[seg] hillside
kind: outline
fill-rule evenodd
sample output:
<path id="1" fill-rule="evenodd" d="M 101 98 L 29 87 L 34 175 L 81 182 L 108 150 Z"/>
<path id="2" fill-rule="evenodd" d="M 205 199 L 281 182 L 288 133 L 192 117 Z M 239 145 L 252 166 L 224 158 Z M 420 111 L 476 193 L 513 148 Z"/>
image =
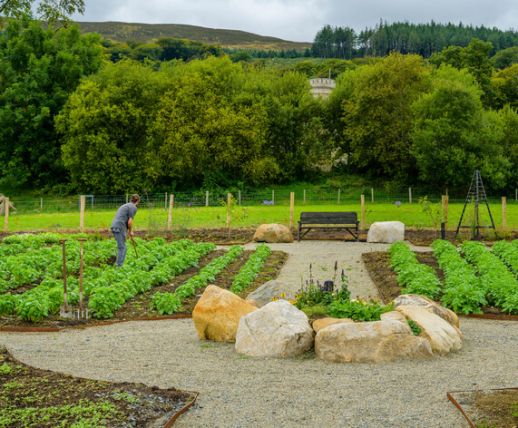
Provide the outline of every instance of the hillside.
<path id="1" fill-rule="evenodd" d="M 78 22 L 83 33 L 96 32 L 108 39 L 121 42 L 133 41 L 140 42 L 147 42 L 161 38 L 184 38 L 210 44 L 217 44 L 223 47 L 240 48 L 282 50 L 290 49 L 301 50 L 311 47 L 311 43 L 293 42 L 273 37 L 263 36 L 243 31 L 222 29 L 217 29 L 181 24 L 149 24 L 114 22 Z"/>

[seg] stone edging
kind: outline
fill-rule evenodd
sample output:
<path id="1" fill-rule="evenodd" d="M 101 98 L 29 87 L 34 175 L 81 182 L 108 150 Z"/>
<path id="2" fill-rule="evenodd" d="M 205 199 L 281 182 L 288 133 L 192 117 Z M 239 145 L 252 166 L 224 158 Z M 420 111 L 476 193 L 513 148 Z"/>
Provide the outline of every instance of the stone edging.
<path id="1" fill-rule="evenodd" d="M 122 323 L 136 321 L 157 321 L 164 320 L 187 319 L 192 319 L 192 314 L 176 314 L 176 315 L 147 318 L 139 318 L 124 320 L 103 321 L 95 324 L 85 325 L 77 325 L 61 327 L 36 327 L 14 326 L 0 326 L 0 332 L 34 333 L 57 332 L 74 329 L 84 329 L 105 326 Z"/>

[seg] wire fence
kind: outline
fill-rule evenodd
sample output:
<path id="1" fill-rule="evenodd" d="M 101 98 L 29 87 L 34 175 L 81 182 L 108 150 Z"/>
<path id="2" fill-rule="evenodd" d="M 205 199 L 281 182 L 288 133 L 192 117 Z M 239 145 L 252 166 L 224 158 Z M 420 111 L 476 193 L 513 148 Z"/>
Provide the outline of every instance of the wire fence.
<path id="1" fill-rule="evenodd" d="M 18 214 L 74 212 L 80 210 L 80 195 L 61 197 L 11 197 L 10 200 Z M 294 192 L 297 205 L 336 205 L 357 203 L 360 199 L 362 192 L 344 193 L 340 189 L 333 191 L 325 191 L 303 190 Z M 231 192 L 233 199 L 233 203 L 239 206 L 261 206 L 290 205 L 290 190 L 269 190 L 260 192 Z M 174 204 L 178 207 L 220 207 L 226 205 L 228 192 L 174 192 Z M 363 193 L 367 203 L 388 203 L 396 205 L 418 203 L 425 196 L 429 202 L 436 203 L 441 202 L 441 195 L 432 195 L 409 188 L 409 192 L 405 194 L 388 194 L 384 192 L 377 194 L 373 188 L 368 192 Z M 86 210 L 112 210 L 129 201 L 130 195 L 100 195 L 86 194 Z M 170 193 L 141 194 L 140 206 L 147 208 L 162 208 L 168 210 Z M 518 191 L 507 192 L 507 204 L 518 203 Z M 449 203 L 465 203 L 465 196 L 455 195 L 449 197 Z M 488 200 L 493 203 L 497 203 L 501 200 L 501 196 L 494 195 L 488 196 Z"/>
<path id="2" fill-rule="evenodd" d="M 441 195 L 432 195 L 411 187 L 403 194 L 392 194 L 373 188 L 353 191 L 340 189 L 321 191 L 297 188 L 293 193 L 288 189 L 277 189 L 258 192 L 235 191 L 231 193 L 231 206 L 227 205 L 229 193 L 225 192 L 187 192 L 141 194 L 138 223 L 145 229 L 237 227 L 252 226 L 263 223 L 281 223 L 293 226 L 302 211 L 355 211 L 362 216 L 366 226 L 375 221 L 398 220 L 412 227 L 437 227 L 437 217 L 445 214 Z M 84 210 L 81 215 L 81 196 L 53 197 L 11 197 L 10 219 L 5 219 L 3 231 L 50 230 L 73 228 L 100 229 L 109 228 L 115 210 L 130 199 L 131 195 L 88 195 L 83 195 Z M 518 231 L 518 190 L 506 193 L 505 206 L 501 196 L 493 195 L 488 198 L 496 225 Z M 463 205 L 466 199 L 465 195 L 449 195 L 449 227 L 453 228 L 460 218 Z M 433 206 L 427 210 L 421 202 L 425 197 Z M 490 220 L 487 213 L 482 213 L 482 220 L 486 222 Z M 174 213 L 172 213 L 171 199 L 174 195 Z M 364 205 L 360 202 L 363 194 Z M 292 206 L 291 192 L 294 196 Z"/>

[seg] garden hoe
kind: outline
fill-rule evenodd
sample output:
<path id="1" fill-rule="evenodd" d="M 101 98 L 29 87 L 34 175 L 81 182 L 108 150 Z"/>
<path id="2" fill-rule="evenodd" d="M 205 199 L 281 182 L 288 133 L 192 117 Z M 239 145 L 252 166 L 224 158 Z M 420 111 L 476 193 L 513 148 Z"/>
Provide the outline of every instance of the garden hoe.
<path id="1" fill-rule="evenodd" d="M 136 243 L 132 235 L 130 233 L 130 239 L 135 252 L 136 258 L 138 258 L 138 255 Z"/>

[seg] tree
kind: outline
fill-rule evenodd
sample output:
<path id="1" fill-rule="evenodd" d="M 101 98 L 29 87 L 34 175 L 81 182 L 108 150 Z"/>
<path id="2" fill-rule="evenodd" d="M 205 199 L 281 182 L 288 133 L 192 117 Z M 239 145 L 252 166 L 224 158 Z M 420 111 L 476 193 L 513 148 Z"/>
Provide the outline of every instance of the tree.
<path id="1" fill-rule="evenodd" d="M 510 162 L 505 158 L 501 144 L 503 133 L 502 123 L 497 114 L 491 111 L 484 111 L 480 100 L 481 91 L 474 78 L 465 70 L 457 70 L 449 66 L 441 66 L 433 75 L 431 91 L 419 98 L 413 105 L 415 120 L 412 135 L 412 152 L 416 159 L 419 175 L 422 180 L 437 187 L 454 189 L 463 187 L 470 179 L 475 169 L 481 170 L 487 184 L 494 189 L 504 187 L 510 171 Z"/>
<path id="2" fill-rule="evenodd" d="M 80 190 L 107 194 L 122 193 L 135 190 L 142 191 L 151 189 L 153 184 L 147 173 L 148 156 L 146 147 L 149 130 L 157 111 L 161 94 L 171 85 L 166 73 L 158 72 L 149 67 L 130 60 L 124 60 L 114 64 L 108 64 L 98 73 L 85 80 L 70 97 L 65 107 L 56 120 L 56 127 L 63 140 L 63 163 L 70 173 L 73 185 Z"/>
<path id="3" fill-rule="evenodd" d="M 346 72 L 340 80 L 336 92 L 330 99 L 334 117 L 340 116 L 343 124 L 343 132 L 341 145 L 343 153 L 348 154 L 351 166 L 361 172 L 366 172 L 385 177 L 405 177 L 411 172 L 414 161 L 409 152 L 411 143 L 412 117 L 411 106 L 413 101 L 428 88 L 429 69 L 421 57 L 414 55 L 391 54 L 379 62 Z"/>
<path id="4" fill-rule="evenodd" d="M 491 85 L 493 96 L 492 106 L 496 108 L 501 108 L 508 104 L 515 109 L 518 109 L 518 63 L 503 69 L 495 73 L 491 80 Z"/>
<path id="5" fill-rule="evenodd" d="M 0 36 L 0 164 L 4 165 L 0 173 L 0 183 L 12 187 L 20 187 L 30 182 L 32 186 L 54 185 L 67 179 L 61 161 L 60 143 L 54 129 L 54 118 L 65 103 L 69 94 L 73 92 L 79 83 L 81 78 L 98 70 L 102 61 L 102 52 L 98 36 L 94 35 L 81 36 L 78 27 L 62 28 L 57 31 L 44 30 L 38 22 L 12 21 Z"/>
<path id="6" fill-rule="evenodd" d="M 60 20 L 67 20 L 69 16 L 75 13 L 84 13 L 84 0 L 41 0 L 37 2 L 34 0 L 0 0 L 0 15 L 17 18 L 33 16 L 32 9 L 34 3 L 38 3 L 37 10 L 37 17 L 46 21 L 53 22 Z"/>
<path id="7" fill-rule="evenodd" d="M 254 96 L 244 91 L 245 77 L 241 64 L 233 64 L 228 57 L 224 58 L 210 58 L 204 61 L 196 60 L 170 68 L 171 78 L 171 85 L 161 98 L 159 108 L 151 130 L 148 147 L 148 173 L 155 183 L 173 183 L 187 187 L 200 187 L 213 188 L 219 186 L 226 186 L 240 179 L 249 183 L 263 183 L 274 177 L 278 167 L 274 159 L 262 155 L 265 141 L 265 111 L 254 102 Z"/>
<path id="8" fill-rule="evenodd" d="M 497 52 L 491 59 L 495 68 L 500 69 L 506 68 L 518 63 L 518 46 L 514 46 Z"/>

